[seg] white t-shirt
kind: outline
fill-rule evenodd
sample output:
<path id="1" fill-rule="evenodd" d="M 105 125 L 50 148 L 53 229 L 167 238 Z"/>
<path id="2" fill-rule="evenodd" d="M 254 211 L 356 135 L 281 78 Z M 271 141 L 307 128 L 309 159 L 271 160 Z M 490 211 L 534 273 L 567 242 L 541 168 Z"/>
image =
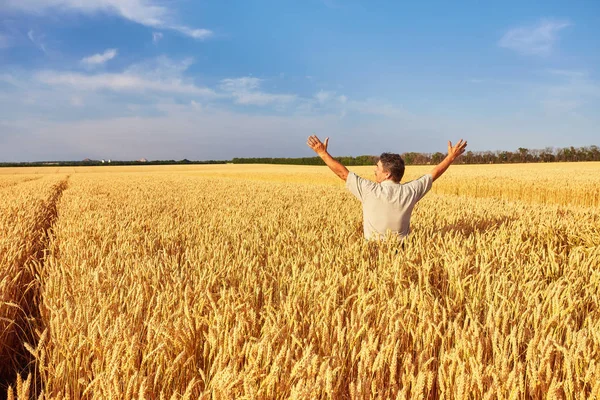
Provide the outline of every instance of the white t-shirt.
<path id="1" fill-rule="evenodd" d="M 364 235 L 366 239 L 375 239 L 381 235 L 385 236 L 388 231 L 403 238 L 410 233 L 410 219 L 412 211 L 415 205 L 431 188 L 433 181 L 432 174 L 427 174 L 416 180 L 403 184 L 399 184 L 386 180 L 379 184 L 358 176 L 354 172 L 349 172 L 346 182 L 346 186 L 354 196 L 362 202 L 363 208 L 363 217 Z"/>

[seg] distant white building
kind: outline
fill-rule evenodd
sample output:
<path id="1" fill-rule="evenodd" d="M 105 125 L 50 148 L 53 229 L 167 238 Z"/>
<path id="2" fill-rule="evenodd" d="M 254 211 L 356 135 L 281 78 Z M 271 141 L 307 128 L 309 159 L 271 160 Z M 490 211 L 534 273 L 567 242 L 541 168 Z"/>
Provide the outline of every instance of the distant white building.
<path id="1" fill-rule="evenodd" d="M 104 164 L 105 162 L 104 158 L 103 160 L 102 158 L 101 163 Z"/>
<path id="2" fill-rule="evenodd" d="M 144 163 L 149 161 L 145 158 L 142 158 L 137 161 L 139 162 L 144 162 Z"/>

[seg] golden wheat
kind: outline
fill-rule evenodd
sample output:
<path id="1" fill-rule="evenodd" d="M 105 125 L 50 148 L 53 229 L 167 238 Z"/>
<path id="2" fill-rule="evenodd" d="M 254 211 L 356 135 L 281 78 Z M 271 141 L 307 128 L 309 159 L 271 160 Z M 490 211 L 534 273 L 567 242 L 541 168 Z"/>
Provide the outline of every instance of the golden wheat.
<path id="1" fill-rule="evenodd" d="M 57 204 L 58 217 L 52 221 L 51 235 L 44 240 L 45 255 L 35 266 L 37 293 L 36 343 L 32 349 L 44 398 L 211 398 L 218 399 L 299 398 L 303 399 L 476 398 L 544 398 L 549 394 L 571 398 L 587 398 L 600 395 L 600 295 L 600 213 L 597 209 L 600 165 L 596 163 L 505 166 L 453 166 L 416 208 L 412 220 L 412 232 L 403 251 L 389 243 L 367 243 L 362 239 L 361 208 L 334 175 L 322 167 L 256 166 L 102 167 L 29 171 L 21 177 L 6 173 L 0 180 L 20 182 L 3 190 L 29 184 L 41 199 L 52 197 L 53 188 L 69 174 L 68 185 Z M 19 201 L 13 190 L 9 202 L 22 208 L 39 209 L 34 200 Z M 408 167 L 407 180 L 429 171 L 424 167 Z M 8 393 L 24 399 L 21 377 Z M 350 168 L 369 178 L 372 167 Z M 21 182 L 36 173 L 43 177 L 34 181 Z"/>
<path id="2" fill-rule="evenodd" d="M 42 256 L 43 242 L 53 205 L 56 188 L 62 178 L 58 175 L 33 177 L 25 175 L 0 176 L 0 259 L 0 377 L 3 384 L 16 378 L 15 374 L 23 372 L 27 375 L 26 363 L 29 358 L 25 346 L 27 342 L 33 342 L 33 330 L 29 321 L 36 316 L 34 300 L 37 285 L 34 276 L 35 265 Z"/>

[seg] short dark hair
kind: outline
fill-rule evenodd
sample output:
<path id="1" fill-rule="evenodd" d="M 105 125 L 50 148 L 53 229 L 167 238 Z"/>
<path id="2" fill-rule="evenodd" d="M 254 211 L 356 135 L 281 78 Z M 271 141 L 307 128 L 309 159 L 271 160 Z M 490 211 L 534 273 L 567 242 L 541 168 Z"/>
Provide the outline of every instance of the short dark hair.
<path id="1" fill-rule="evenodd" d="M 399 183 L 403 176 L 405 171 L 405 164 L 403 159 L 399 154 L 391 153 L 382 153 L 379 159 L 385 171 L 391 173 L 392 180 Z"/>

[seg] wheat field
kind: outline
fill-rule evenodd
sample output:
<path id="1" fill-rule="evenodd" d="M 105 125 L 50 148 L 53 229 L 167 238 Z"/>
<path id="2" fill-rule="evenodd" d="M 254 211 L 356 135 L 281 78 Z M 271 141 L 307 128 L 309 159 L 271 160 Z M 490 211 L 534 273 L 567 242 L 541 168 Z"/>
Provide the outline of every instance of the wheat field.
<path id="1" fill-rule="evenodd" d="M 452 166 L 417 206 L 411 220 L 412 233 L 401 250 L 393 242 L 370 243 L 363 241 L 361 206 L 326 167 L 235 165 L 2 169 L 0 177 L 0 393 L 8 399 L 543 399 L 600 398 L 600 163 L 557 164 Z M 430 167 L 407 167 L 406 181 L 428 172 Z M 371 179 L 374 167 L 351 167 L 356 173 Z"/>

